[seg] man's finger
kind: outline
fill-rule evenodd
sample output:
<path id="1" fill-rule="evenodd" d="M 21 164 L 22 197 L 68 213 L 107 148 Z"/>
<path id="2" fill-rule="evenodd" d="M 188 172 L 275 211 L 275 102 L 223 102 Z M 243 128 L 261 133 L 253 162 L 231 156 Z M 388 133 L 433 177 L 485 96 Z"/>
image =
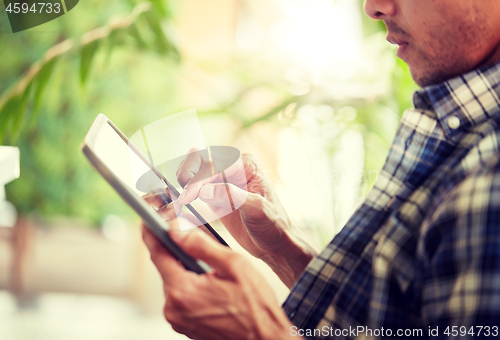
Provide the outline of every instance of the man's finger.
<path id="1" fill-rule="evenodd" d="M 142 196 L 143 199 L 156 210 L 160 209 L 160 208 L 169 203 L 172 202 L 172 198 L 171 200 L 166 193 L 158 193 L 152 192 L 154 193 L 149 193 Z"/>
<path id="2" fill-rule="evenodd" d="M 221 175 L 214 175 L 213 172 L 212 163 L 208 162 L 204 162 L 200 167 L 198 171 L 190 180 L 186 185 L 183 192 L 181 194 L 178 199 L 179 202 L 184 205 L 188 204 L 195 200 L 198 196 L 198 193 L 202 185 L 212 182 L 218 179 Z"/>
<path id="3" fill-rule="evenodd" d="M 241 213 L 245 215 L 260 214 L 265 207 L 265 200 L 261 195 L 244 190 L 232 184 L 218 183 L 210 183 L 212 184 L 207 184 L 202 187 L 199 192 L 199 197 L 202 201 L 216 206 L 229 207 L 240 210 Z"/>
<path id="4" fill-rule="evenodd" d="M 193 148 L 188 151 L 187 158 L 183 160 L 179 167 L 177 171 L 177 181 L 183 188 L 199 170 L 203 163 L 209 161 L 208 155 L 208 151 L 204 150 L 198 150 Z"/>

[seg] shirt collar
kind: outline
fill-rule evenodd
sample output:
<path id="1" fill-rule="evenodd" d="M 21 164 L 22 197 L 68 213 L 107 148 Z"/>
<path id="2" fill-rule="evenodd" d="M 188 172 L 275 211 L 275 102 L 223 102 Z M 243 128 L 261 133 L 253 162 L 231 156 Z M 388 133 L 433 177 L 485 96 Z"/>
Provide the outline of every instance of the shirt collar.
<path id="1" fill-rule="evenodd" d="M 480 68 L 442 83 L 422 88 L 414 94 L 413 101 L 416 109 L 435 111 L 438 120 L 447 136 L 456 141 L 460 139 L 462 135 L 475 126 L 482 123 L 488 119 L 500 120 L 500 63 L 493 66 Z"/>

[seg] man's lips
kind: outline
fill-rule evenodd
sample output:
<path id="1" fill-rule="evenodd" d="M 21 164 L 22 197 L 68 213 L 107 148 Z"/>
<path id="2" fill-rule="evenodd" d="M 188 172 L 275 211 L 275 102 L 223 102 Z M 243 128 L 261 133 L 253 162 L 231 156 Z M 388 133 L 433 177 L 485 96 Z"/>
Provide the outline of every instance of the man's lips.
<path id="1" fill-rule="evenodd" d="M 404 45 L 409 43 L 401 39 L 396 38 L 392 36 L 387 36 L 387 38 L 386 38 L 389 43 L 397 45 Z"/>
<path id="2" fill-rule="evenodd" d="M 389 43 L 393 44 L 398 45 L 397 54 L 398 57 L 402 59 L 404 59 L 402 57 L 408 46 L 408 42 L 405 41 L 394 37 L 389 35 L 386 38 Z"/>

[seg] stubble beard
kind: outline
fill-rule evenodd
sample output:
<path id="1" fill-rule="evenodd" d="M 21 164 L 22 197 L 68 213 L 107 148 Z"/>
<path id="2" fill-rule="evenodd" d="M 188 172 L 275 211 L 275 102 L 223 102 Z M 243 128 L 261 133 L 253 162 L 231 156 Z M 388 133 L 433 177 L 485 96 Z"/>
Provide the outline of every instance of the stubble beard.
<path id="1" fill-rule="evenodd" d="M 424 87 L 439 84 L 468 72 L 478 66 L 477 64 L 463 56 L 453 45 L 447 46 L 440 45 L 439 49 L 432 49 L 430 54 L 426 54 L 424 51 L 416 49 L 416 57 L 420 67 L 414 66 L 412 67 L 411 63 L 408 63 L 412 77 L 419 86 Z"/>
<path id="2" fill-rule="evenodd" d="M 459 75 L 464 73 L 463 71 L 449 70 L 444 67 L 435 67 L 435 64 L 432 64 L 432 67 L 419 73 L 417 72 L 413 72 L 410 64 L 410 72 L 415 83 L 421 87 L 424 87 L 439 84 L 444 82 Z"/>
<path id="3" fill-rule="evenodd" d="M 433 48 L 424 50 L 414 46 L 417 60 L 421 65 L 420 70 L 416 69 L 409 62 L 410 71 L 415 82 L 422 87 L 439 84 L 456 77 L 462 75 L 475 69 L 483 64 L 485 60 L 473 56 L 475 51 L 484 50 L 485 46 L 483 44 L 488 40 L 485 36 L 489 31 L 487 25 L 480 21 L 466 21 L 462 20 L 459 25 L 447 34 L 443 33 L 447 28 L 442 27 L 439 36 L 434 36 L 429 40 L 440 43 Z M 489 39 L 495 39 L 493 36 Z"/>

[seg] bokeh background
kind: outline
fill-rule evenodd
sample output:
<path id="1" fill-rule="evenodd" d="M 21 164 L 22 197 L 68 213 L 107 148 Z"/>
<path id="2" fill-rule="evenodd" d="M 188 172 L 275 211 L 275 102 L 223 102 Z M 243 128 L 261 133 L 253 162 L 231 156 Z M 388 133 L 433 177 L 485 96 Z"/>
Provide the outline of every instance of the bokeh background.
<path id="1" fill-rule="evenodd" d="M 385 39 L 384 26 L 365 17 L 360 0 L 86 0 L 62 17 L 32 29 L 12 34 L 4 6 L 0 7 L 0 145 L 19 146 L 21 157 L 21 177 L 6 186 L 7 198 L 19 212 L 15 227 L 0 226 L 0 340 L 74 339 L 182 339 L 163 321 L 161 283 L 140 240 L 137 216 L 90 166 L 78 148 L 96 115 L 102 111 L 129 136 L 154 120 L 195 107 L 208 145 L 230 145 L 257 156 L 295 224 L 300 227 L 318 248 L 324 247 L 339 230 L 376 180 L 403 111 L 411 106 L 411 94 L 416 88 L 405 65 L 395 57 L 395 50 Z M 289 291 L 260 261 L 252 260 L 268 280 L 282 302 Z M 225 239 L 231 239 L 221 226 L 216 224 Z"/>

